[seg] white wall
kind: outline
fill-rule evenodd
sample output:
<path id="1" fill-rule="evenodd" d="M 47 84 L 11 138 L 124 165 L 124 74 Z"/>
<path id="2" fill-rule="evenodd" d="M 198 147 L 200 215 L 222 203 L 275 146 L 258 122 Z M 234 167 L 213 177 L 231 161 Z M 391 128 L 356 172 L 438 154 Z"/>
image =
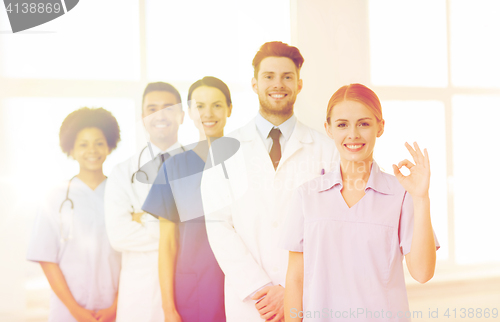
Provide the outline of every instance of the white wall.
<path id="1" fill-rule="evenodd" d="M 295 111 L 299 118 L 312 127 L 324 132 L 323 123 L 326 118 L 327 103 L 334 92 L 340 87 L 344 85 L 357 82 L 369 85 L 369 51 L 367 39 L 368 35 L 367 1 L 363 0 L 299 0 L 291 2 L 296 4 L 297 9 L 292 18 L 296 25 L 297 35 L 292 38 L 304 57 L 305 61 L 301 73 L 304 84 L 303 89 L 298 97 Z"/>

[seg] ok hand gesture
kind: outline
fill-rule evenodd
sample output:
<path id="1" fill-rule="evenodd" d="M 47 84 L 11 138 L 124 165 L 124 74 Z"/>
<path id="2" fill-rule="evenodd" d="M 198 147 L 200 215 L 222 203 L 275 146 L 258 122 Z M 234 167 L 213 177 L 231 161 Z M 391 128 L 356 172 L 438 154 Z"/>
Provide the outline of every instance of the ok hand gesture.
<path id="1" fill-rule="evenodd" d="M 430 167 L 428 154 L 426 149 L 424 149 L 424 155 L 421 151 L 416 141 L 414 144 L 415 149 L 413 149 L 411 145 L 405 142 L 405 145 L 412 156 L 415 164 L 406 159 L 400 162 L 397 166 L 393 163 L 393 168 L 395 176 L 404 188 L 413 198 L 420 197 L 428 197 L 428 193 L 430 180 Z M 405 165 L 410 171 L 410 175 L 404 176 L 399 170 Z"/>

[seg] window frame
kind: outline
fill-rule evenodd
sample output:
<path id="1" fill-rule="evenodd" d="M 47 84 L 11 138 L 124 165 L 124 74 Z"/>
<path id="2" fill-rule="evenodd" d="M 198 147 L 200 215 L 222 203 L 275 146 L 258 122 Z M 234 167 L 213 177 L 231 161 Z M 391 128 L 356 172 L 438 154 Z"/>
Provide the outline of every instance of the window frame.
<path id="1" fill-rule="evenodd" d="M 449 272 L 463 271 L 474 272 L 500 268 L 500 264 L 496 263 L 463 265 L 459 265 L 456 260 L 455 225 L 455 197 L 453 192 L 454 178 L 453 147 L 453 126 L 452 117 L 453 109 L 452 100 L 455 95 L 466 95 L 491 96 L 500 97 L 500 88 L 492 88 L 470 87 L 454 86 L 452 81 L 451 50 L 451 0 L 446 0 L 446 23 L 447 55 L 447 75 L 448 85 L 444 87 L 389 86 L 381 86 L 371 85 L 372 89 L 376 92 L 381 101 L 399 100 L 404 101 L 425 101 L 430 100 L 439 101 L 444 104 L 445 112 L 445 133 L 446 155 L 447 200 L 447 225 L 448 239 L 442 243 L 448 243 L 448 259 L 438 261 L 441 268 Z M 371 80 L 371 71 L 368 70 L 369 75 Z"/>

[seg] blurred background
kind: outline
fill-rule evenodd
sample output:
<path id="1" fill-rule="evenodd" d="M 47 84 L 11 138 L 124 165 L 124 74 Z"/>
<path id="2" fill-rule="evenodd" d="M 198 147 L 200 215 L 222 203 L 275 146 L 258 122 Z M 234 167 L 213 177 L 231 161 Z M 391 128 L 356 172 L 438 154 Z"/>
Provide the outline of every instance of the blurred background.
<path id="1" fill-rule="evenodd" d="M 0 217 L 0 321 L 47 321 L 49 286 L 39 265 L 25 261 L 26 247 L 38 202 L 52 185 L 77 173 L 79 167 L 60 151 L 58 140 L 59 125 L 68 113 L 83 106 L 106 108 L 114 114 L 121 128 L 122 141 L 105 163 L 104 174 L 109 174 L 113 166 L 126 159 L 144 146 L 146 141 L 140 117 L 142 92 L 147 82 L 166 81 L 178 88 L 185 104 L 190 84 L 206 75 L 218 77 L 227 83 L 233 96 L 233 114 L 228 121 L 226 133 L 245 125 L 258 112 L 258 99 L 249 85 L 254 72 L 250 62 L 263 42 L 278 40 L 297 46 L 306 59 L 300 75 L 305 85 L 295 104 L 296 116 L 306 124 L 322 132 L 328 99 L 340 86 L 351 83 L 362 83 L 372 88 L 381 98 L 386 128 L 384 135 L 378 140 L 375 158 L 382 168 L 392 173 L 391 164 L 410 157 L 403 143 L 416 141 L 429 151 L 432 169 L 431 196 L 433 225 L 441 245 L 435 277 L 423 286 L 407 277 L 410 309 L 424 313 L 414 321 L 475 321 L 475 317 L 459 318 L 460 309 L 500 309 L 500 211 L 494 200 L 499 194 L 498 148 L 500 111 L 500 0 L 422 0 L 418 1 L 386 0 L 261 0 L 243 1 L 221 0 L 84 0 L 62 17 L 24 32 L 12 34 L 6 12 L 0 8 L 0 199 L 2 213 Z M 188 144 L 197 140 L 199 134 L 187 116 L 180 130 L 180 143 Z M 439 318 L 428 317 L 438 309 Z M 443 316 L 449 308 L 449 317 Z"/>

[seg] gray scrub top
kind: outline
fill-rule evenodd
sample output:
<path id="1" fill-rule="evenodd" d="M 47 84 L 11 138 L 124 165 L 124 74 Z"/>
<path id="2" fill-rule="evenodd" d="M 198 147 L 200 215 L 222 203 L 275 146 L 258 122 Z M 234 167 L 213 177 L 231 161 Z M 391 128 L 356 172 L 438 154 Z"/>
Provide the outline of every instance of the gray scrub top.
<path id="1" fill-rule="evenodd" d="M 65 199 L 68 185 L 67 181 L 56 187 L 48 196 L 38 209 L 28 248 L 27 259 L 36 262 L 50 262 L 58 264 L 65 278 L 71 293 L 80 306 L 90 310 L 99 310 L 112 306 L 117 294 L 121 259 L 120 253 L 112 249 L 107 236 L 104 219 L 104 191 L 106 180 L 93 190 L 76 177 L 70 183 L 69 198 L 74 202 L 74 210 L 72 215 L 70 202 L 66 201 L 59 213 L 61 205 Z M 49 321 L 76 322 L 64 305 L 55 294 L 51 292 L 50 312 Z"/>

